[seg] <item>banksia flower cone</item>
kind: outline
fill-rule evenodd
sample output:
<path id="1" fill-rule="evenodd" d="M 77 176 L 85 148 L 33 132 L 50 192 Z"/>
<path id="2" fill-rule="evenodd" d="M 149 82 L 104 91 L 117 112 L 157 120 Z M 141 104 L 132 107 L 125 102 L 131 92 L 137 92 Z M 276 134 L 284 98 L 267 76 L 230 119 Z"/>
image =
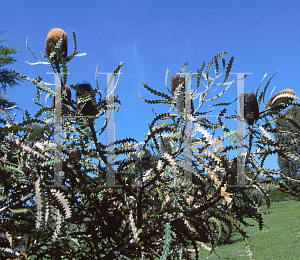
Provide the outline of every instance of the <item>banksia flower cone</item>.
<path id="1" fill-rule="evenodd" d="M 67 46 L 68 48 L 67 37 L 65 31 L 59 28 L 53 28 L 48 32 L 46 40 L 46 53 L 47 57 L 49 57 L 52 51 L 51 52 L 51 47 L 48 45 L 51 43 L 54 45 L 56 45 L 60 39 L 62 34 L 64 34 L 63 44 L 62 45 L 62 49 L 63 57 L 66 58 L 67 56 Z"/>
<path id="2" fill-rule="evenodd" d="M 272 97 L 271 97 L 267 103 L 267 107 L 275 106 L 277 104 L 285 102 L 293 101 L 296 97 L 295 92 L 291 89 L 286 89 L 279 92 Z M 278 106 L 276 106 L 276 109 L 283 109 L 287 107 L 287 105 L 283 105 L 285 104 Z"/>
<path id="3" fill-rule="evenodd" d="M 176 89 L 177 89 L 182 83 L 185 91 L 185 78 L 182 76 L 178 74 L 174 74 L 171 78 L 171 92 L 173 97 L 175 94 Z M 176 105 L 178 112 L 178 114 L 182 114 L 185 107 L 185 93 L 184 91 L 177 96 Z M 194 108 L 193 101 L 191 98 L 191 114 L 195 113 L 194 112 Z"/>
<path id="4" fill-rule="evenodd" d="M 69 86 L 67 85 L 65 85 L 65 87 L 67 94 L 67 99 L 70 100 L 71 100 L 71 91 Z"/>
<path id="5" fill-rule="evenodd" d="M 253 92 L 248 93 L 247 91 L 244 95 L 244 117 L 246 121 L 249 125 L 253 125 L 254 121 L 257 121 L 259 117 L 259 108 L 256 96 Z M 242 97 L 241 95 L 239 99 L 240 105 L 242 108 Z"/>
<path id="6" fill-rule="evenodd" d="M 179 75 L 180 74 L 174 74 L 171 78 L 171 91 L 173 96 L 175 92 L 175 91 L 177 88 L 179 84 L 183 84 L 184 88 L 185 86 L 185 79 L 184 77 Z"/>

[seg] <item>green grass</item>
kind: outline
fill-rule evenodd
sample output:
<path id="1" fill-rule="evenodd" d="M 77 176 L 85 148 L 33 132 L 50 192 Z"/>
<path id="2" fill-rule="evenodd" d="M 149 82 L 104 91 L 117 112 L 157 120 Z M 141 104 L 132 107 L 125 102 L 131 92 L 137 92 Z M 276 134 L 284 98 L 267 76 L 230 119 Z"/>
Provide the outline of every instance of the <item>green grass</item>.
<path id="1" fill-rule="evenodd" d="M 264 205 L 260 208 L 264 212 L 268 212 L 268 214 L 263 216 L 264 224 L 268 227 L 265 227 L 260 231 L 256 222 L 249 218 L 245 219 L 247 223 L 256 225 L 253 227 L 248 227 L 244 229 L 250 237 L 251 243 L 250 241 L 252 253 L 254 254 L 253 258 L 259 260 L 268 259 L 300 259 L 300 201 L 289 200 L 291 201 L 272 202 L 269 209 Z M 219 246 L 216 250 L 216 254 L 211 255 L 208 259 L 249 259 L 247 256 L 245 243 L 239 234 L 235 233 L 232 238 L 232 244 Z M 199 259 L 206 259 L 209 252 L 201 248 L 199 256 Z M 193 254 L 192 259 L 195 257 Z"/>

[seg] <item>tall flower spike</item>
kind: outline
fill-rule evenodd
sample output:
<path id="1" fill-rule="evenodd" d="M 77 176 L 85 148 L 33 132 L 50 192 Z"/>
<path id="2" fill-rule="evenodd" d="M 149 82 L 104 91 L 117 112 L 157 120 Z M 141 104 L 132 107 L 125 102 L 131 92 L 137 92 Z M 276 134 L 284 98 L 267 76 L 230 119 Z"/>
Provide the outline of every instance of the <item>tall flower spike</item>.
<path id="1" fill-rule="evenodd" d="M 54 45 L 56 45 L 60 39 L 62 34 L 64 34 L 64 37 L 62 47 L 63 57 L 66 58 L 67 56 L 67 49 L 68 45 L 67 38 L 65 31 L 59 28 L 53 28 L 48 32 L 46 40 L 46 53 L 47 57 L 49 57 L 51 53 L 51 47 L 48 45 L 51 43 Z"/>
<path id="2" fill-rule="evenodd" d="M 178 86 L 180 86 L 182 83 L 185 88 L 185 78 L 182 76 L 178 74 L 174 74 L 171 78 L 171 92 L 173 97 Z M 185 92 L 181 92 L 177 98 L 176 102 L 176 106 L 179 115 L 183 113 L 183 109 L 185 108 Z M 195 113 L 194 112 L 194 108 L 193 101 L 191 98 L 191 114 Z"/>
<path id="3" fill-rule="evenodd" d="M 56 55 L 50 59 L 51 49 L 50 45 L 48 44 L 52 43 L 54 45 L 56 45 L 59 41 L 61 39 L 62 33 L 64 36 L 62 45 L 62 49 L 63 57 L 66 58 L 67 56 L 67 46 L 68 48 L 67 37 L 65 31 L 59 28 L 53 28 L 48 32 L 46 40 L 46 55 L 48 58 L 49 62 L 56 65 L 55 66 L 56 68 L 58 73 L 60 73 L 60 69 L 59 62 L 56 56 Z"/>
<path id="4" fill-rule="evenodd" d="M 244 117 L 246 121 L 249 125 L 253 125 L 254 121 L 257 121 L 259 117 L 259 108 L 256 96 L 253 92 L 248 93 L 247 91 L 244 95 Z M 239 97 L 240 106 L 242 107 L 242 96 Z"/>
<path id="5" fill-rule="evenodd" d="M 267 105 L 266 103 L 267 108 L 269 108 L 276 105 L 277 104 L 281 103 L 286 102 L 292 101 L 297 98 L 294 91 L 291 89 L 284 89 L 276 94 L 268 100 Z M 276 111 L 278 108 L 278 110 L 283 109 L 287 107 L 288 106 L 283 104 L 275 107 Z"/>
<path id="6" fill-rule="evenodd" d="M 179 84 L 183 84 L 185 87 L 185 79 L 184 77 L 179 75 L 180 74 L 174 74 L 171 78 L 171 91 L 173 96 L 175 92 L 175 91 L 177 88 Z"/>

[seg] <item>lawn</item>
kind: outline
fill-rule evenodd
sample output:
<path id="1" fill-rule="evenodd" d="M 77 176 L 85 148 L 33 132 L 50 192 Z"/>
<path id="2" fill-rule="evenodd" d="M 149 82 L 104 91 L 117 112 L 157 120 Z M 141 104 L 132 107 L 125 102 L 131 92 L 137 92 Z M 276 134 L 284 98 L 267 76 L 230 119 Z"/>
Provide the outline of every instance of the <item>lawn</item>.
<path id="1" fill-rule="evenodd" d="M 259 260 L 268 259 L 300 259 L 300 201 L 289 200 L 291 201 L 273 202 L 268 210 L 265 205 L 261 207 L 261 211 L 269 213 L 263 216 L 265 226 L 260 232 L 257 223 L 248 217 L 245 222 L 256 225 L 253 227 L 248 227 L 244 229 L 250 237 L 251 241 L 251 249 L 254 255 L 253 258 Z M 210 256 L 208 259 L 249 259 L 247 256 L 245 243 L 241 238 L 239 234 L 235 233 L 232 238 L 233 243 L 228 245 L 219 246 L 216 250 L 216 254 Z M 199 259 L 206 259 L 208 255 L 208 252 L 202 248 Z"/>

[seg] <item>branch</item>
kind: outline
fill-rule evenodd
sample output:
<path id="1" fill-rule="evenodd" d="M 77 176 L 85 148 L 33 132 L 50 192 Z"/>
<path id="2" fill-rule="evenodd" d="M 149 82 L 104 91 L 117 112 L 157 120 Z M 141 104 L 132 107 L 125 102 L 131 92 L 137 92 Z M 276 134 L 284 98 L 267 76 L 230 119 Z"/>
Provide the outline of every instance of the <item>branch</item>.
<path id="1" fill-rule="evenodd" d="M 299 135 L 300 137 L 300 133 L 293 132 L 279 129 L 276 130 L 280 133 L 287 133 L 295 135 Z"/>
<path id="2" fill-rule="evenodd" d="M 96 134 L 92 120 L 89 119 L 89 126 L 91 130 L 93 140 L 97 151 L 99 155 L 105 164 L 109 167 L 111 172 L 114 172 L 114 170 L 110 164 L 110 163 L 107 162 L 107 158 L 104 155 L 103 151 L 100 149 L 105 147 L 105 145 L 104 145 L 100 142 L 98 142 L 96 135 Z"/>
<path id="3" fill-rule="evenodd" d="M 13 207 L 19 204 L 20 203 L 22 203 L 26 201 L 34 196 L 34 193 L 31 193 L 26 196 L 22 198 L 18 201 L 17 202 L 13 202 L 4 207 L 0 209 L 0 213 L 7 211 L 9 207 L 10 208 Z"/>
<path id="4" fill-rule="evenodd" d="M 280 172 L 273 170 L 265 170 L 265 171 L 278 174 L 279 175 L 280 175 L 285 178 L 292 181 L 300 183 L 300 180 L 293 179 L 287 176 Z"/>

